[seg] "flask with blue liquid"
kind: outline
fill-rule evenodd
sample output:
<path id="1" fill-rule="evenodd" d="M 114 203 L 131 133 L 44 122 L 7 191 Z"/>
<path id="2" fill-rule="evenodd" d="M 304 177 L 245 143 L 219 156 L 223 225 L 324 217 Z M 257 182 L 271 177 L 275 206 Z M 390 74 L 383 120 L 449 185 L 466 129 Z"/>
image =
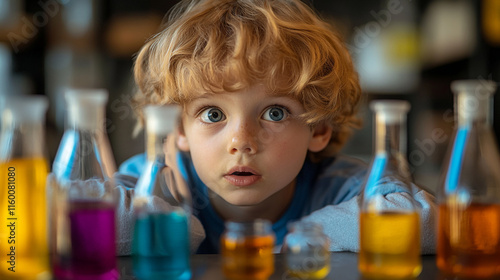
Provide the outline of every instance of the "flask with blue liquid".
<path id="1" fill-rule="evenodd" d="M 167 149 L 167 137 L 175 126 L 179 109 L 176 105 L 149 105 L 144 108 L 146 155 L 147 159 L 145 168 L 136 185 L 133 200 L 134 213 L 136 213 L 132 246 L 133 268 L 135 275 L 140 279 L 191 279 L 191 273 L 189 259 L 190 252 L 189 229 L 189 224 L 191 212 L 191 198 L 189 190 L 178 170 L 167 165 L 166 158 L 172 161 L 176 160 L 175 151 Z"/>

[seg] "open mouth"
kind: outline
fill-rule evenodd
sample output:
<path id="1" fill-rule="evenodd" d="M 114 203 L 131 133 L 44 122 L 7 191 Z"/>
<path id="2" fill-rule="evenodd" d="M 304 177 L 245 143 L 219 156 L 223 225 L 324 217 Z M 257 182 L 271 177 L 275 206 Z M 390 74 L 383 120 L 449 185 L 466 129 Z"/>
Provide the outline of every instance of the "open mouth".
<path id="1" fill-rule="evenodd" d="M 261 179 L 261 175 L 259 174 L 254 170 L 248 167 L 235 167 L 227 173 L 224 177 L 228 182 L 235 186 L 241 187 L 245 186 L 249 186 L 253 184 Z"/>
<path id="2" fill-rule="evenodd" d="M 253 173 L 249 172 L 235 172 L 231 173 L 231 175 L 240 176 L 250 176 L 254 175 Z"/>

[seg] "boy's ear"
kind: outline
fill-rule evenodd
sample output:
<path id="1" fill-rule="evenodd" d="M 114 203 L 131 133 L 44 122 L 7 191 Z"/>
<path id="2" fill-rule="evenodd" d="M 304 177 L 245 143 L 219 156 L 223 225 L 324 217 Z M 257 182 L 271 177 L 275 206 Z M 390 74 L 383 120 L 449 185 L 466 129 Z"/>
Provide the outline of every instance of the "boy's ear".
<path id="1" fill-rule="evenodd" d="M 328 144 L 332 135 L 333 130 L 331 126 L 324 123 L 323 123 L 316 125 L 313 129 L 313 134 L 309 144 L 309 150 L 312 152 L 318 152 L 324 149 Z"/>
<path id="2" fill-rule="evenodd" d="M 177 147 L 182 151 L 187 152 L 191 149 L 189 149 L 189 144 L 186 136 L 182 128 L 180 128 L 176 130 Z"/>

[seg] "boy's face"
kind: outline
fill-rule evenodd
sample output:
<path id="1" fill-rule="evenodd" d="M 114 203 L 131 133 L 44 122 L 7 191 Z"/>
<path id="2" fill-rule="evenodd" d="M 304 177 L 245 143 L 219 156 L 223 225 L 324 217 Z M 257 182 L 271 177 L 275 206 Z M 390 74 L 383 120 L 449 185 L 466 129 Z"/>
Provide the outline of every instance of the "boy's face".
<path id="1" fill-rule="evenodd" d="M 308 150 L 315 151 L 322 150 L 327 144 L 331 134 L 331 129 L 325 126 L 313 130 L 297 117 L 306 111 L 298 101 L 288 97 L 267 95 L 263 86 L 254 86 L 249 89 L 234 93 L 206 94 L 192 101 L 187 105 L 182 117 L 183 131 L 178 140 L 178 148 L 190 152 L 196 170 L 202 181 L 214 192 L 231 204 L 241 206 L 256 205 L 292 183 L 302 167 Z"/>

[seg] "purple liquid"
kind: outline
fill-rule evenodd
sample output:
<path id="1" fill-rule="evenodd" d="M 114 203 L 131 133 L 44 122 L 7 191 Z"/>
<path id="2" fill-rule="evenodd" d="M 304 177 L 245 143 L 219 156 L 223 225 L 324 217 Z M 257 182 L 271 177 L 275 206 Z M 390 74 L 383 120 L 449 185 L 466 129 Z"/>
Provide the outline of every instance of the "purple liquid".
<path id="1" fill-rule="evenodd" d="M 118 279 L 119 275 L 116 268 L 115 245 L 115 212 L 114 207 L 111 203 L 90 201 L 74 201 L 70 203 L 71 207 L 69 217 L 70 219 L 72 254 L 66 265 L 58 264 L 54 269 L 55 274 L 62 279 L 88 280 L 105 280 Z"/>

